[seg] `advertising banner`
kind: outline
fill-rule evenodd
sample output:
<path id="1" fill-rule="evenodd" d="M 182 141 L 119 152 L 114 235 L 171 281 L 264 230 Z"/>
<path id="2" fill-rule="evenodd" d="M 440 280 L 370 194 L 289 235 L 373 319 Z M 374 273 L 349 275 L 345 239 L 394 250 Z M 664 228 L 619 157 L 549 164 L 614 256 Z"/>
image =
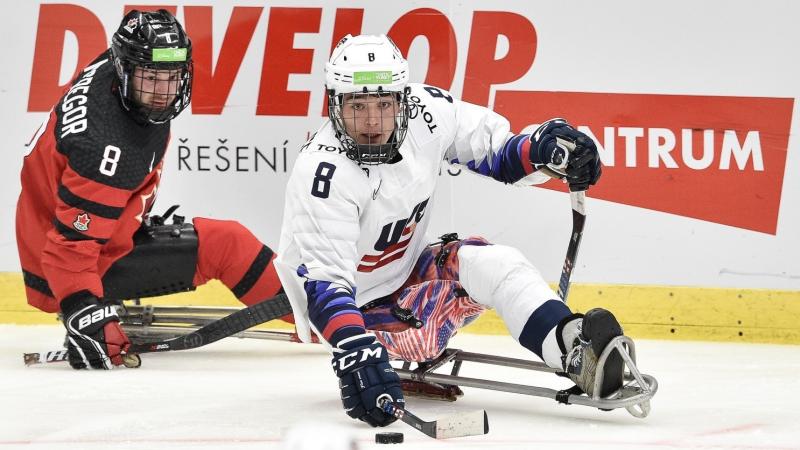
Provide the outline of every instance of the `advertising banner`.
<path id="1" fill-rule="evenodd" d="M 800 39 L 794 22 L 800 9 L 791 1 L 636 2 L 631 0 L 608 2 L 471 1 L 343 2 L 226 0 L 213 2 L 129 3 L 101 1 L 55 3 L 32 1 L 14 5 L 15 13 L 0 31 L 5 59 L 0 77 L 4 147 L 0 157 L 2 180 L 0 234 L 0 271 L 19 272 L 13 214 L 19 190 L 19 171 L 33 136 L 71 80 L 107 47 L 126 10 L 167 8 L 181 20 L 193 42 L 194 84 L 191 107 L 175 119 L 154 212 L 179 204 L 178 214 L 240 220 L 268 245 L 277 248 L 284 201 L 284 187 L 300 147 L 326 118 L 323 68 L 333 46 L 347 33 L 387 33 L 409 59 L 412 81 L 434 85 L 463 100 L 492 108 L 509 119 L 515 132 L 532 132 L 536 125 L 552 117 L 563 117 L 596 140 L 604 166 L 601 182 L 589 191 L 587 227 L 573 280 L 594 283 L 785 289 L 800 290 L 800 232 L 800 161 L 797 137 L 797 98 L 800 93 Z M 566 186 L 554 180 L 535 188 L 511 187 L 445 165 L 432 207 L 433 232 L 477 235 L 522 249 L 550 282 L 558 279 L 572 224 Z"/>

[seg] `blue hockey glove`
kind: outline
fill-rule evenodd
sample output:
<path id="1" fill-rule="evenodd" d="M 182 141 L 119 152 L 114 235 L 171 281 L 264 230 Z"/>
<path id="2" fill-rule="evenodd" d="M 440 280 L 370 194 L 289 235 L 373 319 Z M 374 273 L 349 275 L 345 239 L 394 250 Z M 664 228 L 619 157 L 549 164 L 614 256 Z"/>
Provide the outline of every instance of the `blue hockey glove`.
<path id="1" fill-rule="evenodd" d="M 349 416 L 367 423 L 374 427 L 381 427 L 391 424 L 396 418 L 385 413 L 379 404 L 380 399 L 386 398 L 397 406 L 404 407 L 404 400 L 399 377 L 389 363 L 387 350 L 372 335 L 364 334 L 343 340 L 333 350 L 334 354 L 332 366 L 339 379 L 343 407 Z"/>
<path id="2" fill-rule="evenodd" d="M 570 126 L 564 119 L 556 118 L 548 121 L 540 125 L 530 138 L 531 144 L 530 158 L 532 165 L 538 169 L 544 166 L 560 177 L 566 179 L 571 191 L 586 191 L 590 185 L 595 185 L 602 173 L 600 158 L 594 141 L 586 135 Z"/>

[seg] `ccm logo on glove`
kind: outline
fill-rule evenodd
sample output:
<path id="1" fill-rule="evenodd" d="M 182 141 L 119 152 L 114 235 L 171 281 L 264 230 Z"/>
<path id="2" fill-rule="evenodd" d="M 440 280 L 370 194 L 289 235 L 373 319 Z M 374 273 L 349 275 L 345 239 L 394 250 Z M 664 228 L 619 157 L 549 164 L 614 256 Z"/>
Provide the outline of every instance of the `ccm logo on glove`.
<path id="1" fill-rule="evenodd" d="M 381 358 L 383 347 L 372 348 L 366 347 L 358 351 L 347 354 L 332 362 L 335 370 L 337 362 L 339 366 L 338 371 L 344 371 L 351 367 L 358 362 L 366 362 L 371 356 L 377 359 Z M 359 353 L 362 357 L 358 357 Z"/>
<path id="2" fill-rule="evenodd" d="M 93 324 L 103 320 L 110 317 L 118 317 L 115 309 L 111 306 L 106 306 L 106 307 L 99 309 L 94 310 L 90 315 L 86 315 L 80 318 L 78 322 L 78 330 L 82 330 L 87 327 Z"/>

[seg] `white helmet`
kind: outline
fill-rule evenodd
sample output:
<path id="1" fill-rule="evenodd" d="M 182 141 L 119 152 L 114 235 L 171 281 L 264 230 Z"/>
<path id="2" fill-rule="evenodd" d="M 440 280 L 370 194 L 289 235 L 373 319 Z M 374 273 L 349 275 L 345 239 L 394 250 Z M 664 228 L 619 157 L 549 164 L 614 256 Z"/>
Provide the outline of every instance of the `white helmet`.
<path id="1" fill-rule="evenodd" d="M 408 126 L 408 63 L 390 38 L 384 35 L 361 35 L 354 37 L 348 34 L 338 43 L 325 67 L 328 112 L 338 138 L 346 151 L 348 157 L 362 164 L 379 164 L 391 161 L 396 155 L 405 137 Z M 345 100 L 357 97 L 384 96 L 390 93 L 397 102 L 393 107 L 394 118 L 388 131 L 392 133 L 387 142 L 367 143 L 358 143 L 347 131 L 342 105 Z"/>

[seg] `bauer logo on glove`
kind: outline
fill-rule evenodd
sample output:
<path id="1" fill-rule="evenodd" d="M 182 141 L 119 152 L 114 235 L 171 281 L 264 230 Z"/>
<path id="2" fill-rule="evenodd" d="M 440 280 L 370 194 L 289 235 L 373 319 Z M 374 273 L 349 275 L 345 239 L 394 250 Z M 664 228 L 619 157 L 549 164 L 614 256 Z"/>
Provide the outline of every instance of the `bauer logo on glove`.
<path id="1" fill-rule="evenodd" d="M 82 330 L 89 326 L 93 324 L 101 321 L 107 318 L 114 317 L 118 317 L 115 308 L 111 306 L 107 306 L 100 309 L 95 309 L 80 317 L 78 321 L 78 330 Z"/>

